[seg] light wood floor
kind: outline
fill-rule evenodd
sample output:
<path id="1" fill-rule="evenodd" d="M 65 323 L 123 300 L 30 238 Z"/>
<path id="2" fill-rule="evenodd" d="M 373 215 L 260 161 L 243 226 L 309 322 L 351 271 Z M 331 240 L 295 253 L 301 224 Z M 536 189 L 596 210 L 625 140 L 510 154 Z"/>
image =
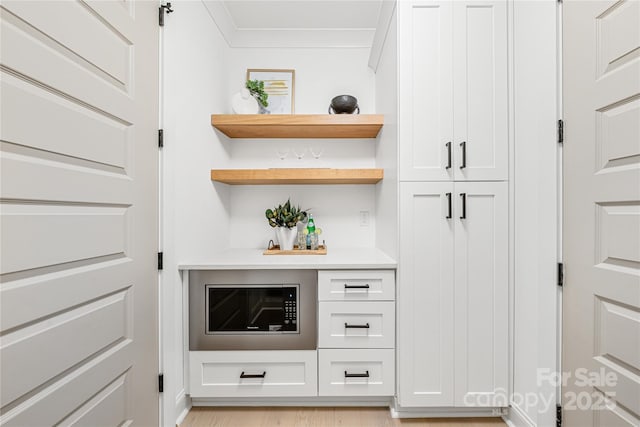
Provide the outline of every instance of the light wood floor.
<path id="1" fill-rule="evenodd" d="M 180 427 L 269 427 L 273 426 L 292 427 L 381 427 L 401 426 L 422 427 L 451 427 L 455 426 L 468 427 L 504 427 L 505 423 L 499 418 L 474 418 L 440 419 L 429 418 L 415 419 L 392 419 L 388 408 L 356 408 L 310 407 L 272 407 L 268 408 L 260 407 L 253 408 L 241 407 L 228 408 L 214 407 L 198 407 L 191 410 Z"/>

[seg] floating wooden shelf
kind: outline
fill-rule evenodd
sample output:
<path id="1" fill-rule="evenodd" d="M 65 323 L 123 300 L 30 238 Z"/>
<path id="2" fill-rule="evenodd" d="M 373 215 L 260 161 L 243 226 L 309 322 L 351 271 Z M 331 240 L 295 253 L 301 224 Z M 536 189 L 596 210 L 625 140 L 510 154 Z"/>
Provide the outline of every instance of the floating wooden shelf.
<path id="1" fill-rule="evenodd" d="M 328 169 L 318 168 L 290 168 L 286 169 L 217 169 L 211 170 L 211 180 L 233 185 L 262 185 L 285 184 L 374 184 L 383 179 L 384 172 L 383 169 Z"/>
<path id="2" fill-rule="evenodd" d="M 230 138 L 375 138 L 383 125 L 383 115 L 370 114 L 304 115 L 280 115 L 258 114 L 256 115 L 211 115 L 211 121 L 212 125 Z"/>

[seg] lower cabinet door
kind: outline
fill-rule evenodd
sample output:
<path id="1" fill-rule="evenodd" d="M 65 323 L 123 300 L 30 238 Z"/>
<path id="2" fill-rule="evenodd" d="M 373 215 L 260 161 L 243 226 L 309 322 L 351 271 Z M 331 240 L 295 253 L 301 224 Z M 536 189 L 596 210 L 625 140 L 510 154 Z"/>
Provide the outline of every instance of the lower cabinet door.
<path id="1" fill-rule="evenodd" d="M 508 406 L 508 369 L 509 353 L 508 330 L 509 319 L 508 308 L 509 304 L 508 223 L 508 184 L 504 182 L 466 182 L 455 183 L 456 203 L 460 204 L 461 215 L 455 217 L 455 318 L 454 322 L 455 358 L 455 406 L 472 407 L 491 407 Z"/>
<path id="2" fill-rule="evenodd" d="M 395 350 L 391 349 L 322 349 L 318 350 L 319 357 L 319 396 L 393 396 L 395 392 Z"/>
<path id="3" fill-rule="evenodd" d="M 190 351 L 190 375 L 191 397 L 214 397 L 313 396 L 317 396 L 317 353 L 314 349 L 307 351 Z"/>
<path id="4" fill-rule="evenodd" d="M 404 407 L 450 407 L 454 404 L 454 226 L 460 214 L 452 183 L 404 182 L 400 184 L 400 254 L 398 276 L 398 362 L 399 404 Z"/>

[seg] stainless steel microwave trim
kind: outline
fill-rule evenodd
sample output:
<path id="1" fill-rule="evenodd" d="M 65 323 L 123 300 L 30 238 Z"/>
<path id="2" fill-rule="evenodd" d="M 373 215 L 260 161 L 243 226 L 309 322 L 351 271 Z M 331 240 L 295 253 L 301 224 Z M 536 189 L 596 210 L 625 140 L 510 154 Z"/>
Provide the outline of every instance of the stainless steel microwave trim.
<path id="1" fill-rule="evenodd" d="M 189 347 L 190 351 L 214 350 L 317 350 L 317 270 L 189 270 L 189 315 Z M 205 286 L 213 284 L 235 284 L 247 286 L 264 285 L 280 285 L 288 283 L 299 284 L 298 301 L 298 334 L 232 334 L 216 335 L 206 334 L 205 315 L 206 308 L 205 293 Z"/>
<path id="2" fill-rule="evenodd" d="M 296 319 L 299 318 L 300 296 L 300 285 L 296 283 L 286 283 L 282 284 L 254 284 L 250 285 L 244 284 L 205 284 L 205 333 L 208 335 L 267 335 L 290 334 L 299 334 L 300 332 L 298 323 L 296 322 L 296 331 L 253 331 L 249 330 L 240 332 L 230 331 L 221 331 L 213 332 L 208 329 L 210 312 L 209 307 L 209 294 L 208 289 L 213 288 L 225 288 L 232 289 L 241 287 L 248 288 L 296 288 Z"/>

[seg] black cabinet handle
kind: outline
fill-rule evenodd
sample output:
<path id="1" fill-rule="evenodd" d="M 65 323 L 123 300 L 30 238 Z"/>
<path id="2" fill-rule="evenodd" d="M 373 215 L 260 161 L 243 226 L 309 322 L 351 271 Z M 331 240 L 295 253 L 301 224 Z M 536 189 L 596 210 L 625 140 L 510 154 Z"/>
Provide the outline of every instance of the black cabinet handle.
<path id="1" fill-rule="evenodd" d="M 365 373 L 348 373 L 348 371 L 344 371 L 344 374 L 345 378 L 368 378 L 370 377 L 368 369 Z"/>
<path id="2" fill-rule="evenodd" d="M 460 193 L 460 197 L 462 198 L 462 214 L 460 217 L 460 219 L 466 219 L 466 193 Z"/>
<path id="3" fill-rule="evenodd" d="M 462 149 L 462 163 L 460 167 L 460 169 L 466 168 L 466 141 L 463 141 L 460 145 L 460 146 Z"/>
<path id="4" fill-rule="evenodd" d="M 446 193 L 447 200 L 448 206 L 448 215 L 447 213 L 446 219 L 451 219 L 452 217 L 452 193 L 448 192 L 450 193 Z"/>
<path id="5" fill-rule="evenodd" d="M 447 150 L 448 160 L 447 164 L 446 169 L 450 169 L 452 165 L 452 154 L 451 141 L 450 141 L 446 143 Z"/>
<path id="6" fill-rule="evenodd" d="M 264 370 L 262 374 L 245 374 L 245 372 L 243 370 L 241 374 L 240 373 L 240 378 L 265 378 L 266 374 L 266 370 L 265 372 Z"/>
<path id="7" fill-rule="evenodd" d="M 344 284 L 344 289 L 368 289 L 370 288 L 369 284 L 361 285 L 352 285 Z"/>
<path id="8" fill-rule="evenodd" d="M 351 328 L 362 329 L 369 329 L 370 327 L 369 323 L 367 323 L 364 325 L 351 325 L 345 322 L 345 329 Z"/>

